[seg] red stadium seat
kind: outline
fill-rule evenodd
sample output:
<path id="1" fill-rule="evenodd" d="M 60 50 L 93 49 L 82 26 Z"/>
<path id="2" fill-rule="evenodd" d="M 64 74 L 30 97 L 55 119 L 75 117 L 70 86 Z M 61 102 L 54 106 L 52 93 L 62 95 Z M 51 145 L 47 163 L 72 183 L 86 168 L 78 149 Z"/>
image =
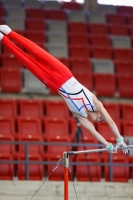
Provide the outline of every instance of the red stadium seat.
<path id="1" fill-rule="evenodd" d="M 129 167 L 121 166 L 113 166 L 113 180 L 111 181 L 116 182 L 128 182 L 129 176 Z M 113 160 L 114 164 L 121 163 L 121 164 L 125 163 L 123 164 L 128 164 L 129 162 L 128 158 L 123 155 L 120 155 L 122 156 L 115 154 L 117 155 L 113 155 Z M 109 167 L 106 166 L 105 169 L 105 180 L 108 181 L 110 180 L 110 176 Z M 106 163 L 109 160 L 105 160 Z"/>
<path id="2" fill-rule="evenodd" d="M 133 33 L 132 31 L 130 39 L 132 47 L 133 47 Z M 132 30 L 133 32 L 133 29 Z"/>
<path id="3" fill-rule="evenodd" d="M 67 119 L 63 118 L 49 117 L 48 117 L 44 119 L 43 122 L 45 133 L 45 134 L 53 136 L 58 136 L 69 135 L 69 132 L 68 123 Z"/>
<path id="4" fill-rule="evenodd" d="M 129 33 L 131 37 L 130 39 L 132 40 L 133 32 L 133 28 L 132 24 L 128 26 L 129 30 Z"/>
<path id="5" fill-rule="evenodd" d="M 66 136 L 53 136 L 47 135 L 46 138 L 44 133 L 44 137 L 46 141 L 51 143 L 51 142 L 56 144 L 48 145 L 47 148 L 47 153 L 50 154 L 48 153 L 52 154 L 56 154 L 63 155 L 63 152 L 68 151 L 70 151 L 72 147 L 70 146 L 65 145 L 61 145 L 62 143 L 66 143 L 65 144 L 72 142 L 71 141 L 70 137 L 65 135 Z M 58 144 L 57 146 L 56 143 L 60 143 L 60 145 Z"/>
<path id="6" fill-rule="evenodd" d="M 14 169 L 13 164 L 9 164 L 5 163 L 4 165 L 4 163 L 2 164 L 1 162 L 0 167 L 0 180 L 13 180 L 14 176 Z M 0 160 L 4 160 L 13 161 L 13 160 L 12 156 L 6 153 L 0 153 Z"/>
<path id="7" fill-rule="evenodd" d="M 0 7 L 0 17 L 5 17 L 6 13 L 6 11 L 4 7 Z"/>
<path id="8" fill-rule="evenodd" d="M 41 126 L 41 122 L 39 118 L 23 117 L 19 117 L 17 118 L 18 128 L 18 134 L 22 135 L 26 135 L 31 138 L 32 137 L 40 137 L 40 136 L 42 133 Z"/>
<path id="9" fill-rule="evenodd" d="M 14 69 L 18 69 L 23 67 L 23 66 L 13 54 L 8 55 L 10 54 L 2 54 L 1 57 L 2 67 Z"/>
<path id="10" fill-rule="evenodd" d="M 127 22 L 129 26 L 131 25 L 132 27 L 133 21 L 133 16 L 131 15 L 127 15 L 126 18 L 127 18 Z"/>
<path id="11" fill-rule="evenodd" d="M 26 8 L 26 17 L 29 19 L 42 19 L 40 20 L 44 19 L 43 20 L 45 19 L 47 14 L 45 13 L 47 13 L 44 9 L 32 8 Z"/>
<path id="12" fill-rule="evenodd" d="M 9 68 L 5 69 L 4 68 L 0 70 L 2 71 L 0 73 L 1 77 L 1 91 L 4 92 L 12 92 L 17 93 L 21 92 L 22 84 L 22 76 L 21 71 L 16 69 L 17 70 L 13 69 L 7 69 Z"/>
<path id="13" fill-rule="evenodd" d="M 112 132 L 110 128 L 106 122 L 101 122 L 103 123 L 98 123 L 97 125 L 97 129 L 100 134 L 109 142 L 114 143 L 116 143 L 116 138 Z M 121 124 L 119 120 L 117 121 L 116 119 L 115 122 L 121 134 Z"/>
<path id="14" fill-rule="evenodd" d="M 128 136 L 133 137 L 133 119 L 132 117 L 132 120 L 126 120 L 122 121 L 123 130 L 123 134 L 124 136 Z M 133 116 L 133 114 L 131 115 Z"/>
<path id="15" fill-rule="evenodd" d="M 0 116 L 7 117 L 15 117 L 17 114 L 17 110 L 16 101 L 11 99 L 0 99 Z"/>
<path id="16" fill-rule="evenodd" d="M 133 53 L 132 49 L 122 49 L 114 48 L 113 51 L 113 55 L 114 59 L 119 60 L 132 61 L 133 59 Z"/>
<path id="17" fill-rule="evenodd" d="M 94 76 L 95 86 L 96 94 L 99 96 L 106 96 L 111 97 L 115 96 L 116 88 L 116 84 L 115 75 L 109 74 L 95 74 Z"/>
<path id="18" fill-rule="evenodd" d="M 30 145 L 29 143 L 28 148 L 29 155 L 30 154 L 38 154 L 43 155 L 44 151 L 43 149 L 43 145 L 36 144 L 32 144 Z M 28 143 L 32 142 L 30 143 L 35 142 L 43 142 L 42 138 L 41 137 L 35 138 L 37 137 L 30 137 L 22 135 L 19 135 L 18 137 L 18 141 L 21 142 L 30 142 Z M 25 154 L 25 145 L 21 144 L 20 143 L 18 149 L 19 149 L 18 153 L 22 153 Z"/>
<path id="19" fill-rule="evenodd" d="M 103 151 L 105 152 L 100 153 L 100 155 L 99 155 L 102 162 L 108 162 L 108 160 L 109 160 L 111 155 L 110 154 L 108 151 Z M 123 156 L 123 151 L 121 150 L 117 150 L 117 156 Z M 104 174 L 104 167 L 102 167 L 102 171 Z M 114 155 L 116 155 L 115 153 Z"/>
<path id="20" fill-rule="evenodd" d="M 98 143 L 98 142 L 94 136 L 85 128 L 82 126 L 81 127 L 82 133 L 79 138 L 79 142 L 84 143 Z M 78 139 L 77 137 L 76 139 L 77 126 L 76 122 L 74 122 L 76 121 L 72 119 L 70 122 L 71 132 L 71 137 L 75 143 L 77 141 Z M 88 147 L 87 148 L 88 150 Z"/>
<path id="21" fill-rule="evenodd" d="M 122 97 L 132 98 L 133 96 L 133 90 L 131 86 L 133 85 L 133 76 L 123 75 L 119 75 L 118 77 L 117 75 L 118 88 L 119 96 Z"/>
<path id="22" fill-rule="evenodd" d="M 89 59 L 82 59 L 78 58 L 80 59 L 76 58 L 78 59 L 71 59 L 71 69 L 72 73 L 82 73 L 80 72 L 85 73 L 92 73 L 92 65 Z"/>
<path id="23" fill-rule="evenodd" d="M 95 46 L 91 48 L 92 53 L 92 57 L 94 58 L 103 59 L 112 59 L 112 49 L 109 47 L 99 46 Z"/>
<path id="24" fill-rule="evenodd" d="M 131 157 L 131 162 L 133 165 L 133 157 Z M 133 171 L 133 166 L 132 168 L 132 173 Z M 132 179 L 133 179 L 133 178 L 132 177 Z"/>
<path id="25" fill-rule="evenodd" d="M 1 43 L 1 50 L 2 56 L 3 54 L 6 55 L 6 54 L 12 58 L 14 56 L 11 52 L 4 44 L 5 43 Z M 25 51 L 25 50 L 22 46 L 12 39 L 11 40 L 12 42 L 23 51 Z M 25 31 L 19 30 L 14 30 L 15 32 L 21 35 L 25 36 Z"/>
<path id="26" fill-rule="evenodd" d="M 90 49 L 88 45 L 69 45 L 69 54 L 71 58 L 89 58 L 90 56 Z"/>
<path id="27" fill-rule="evenodd" d="M 9 142 L 13 142 L 14 140 L 13 136 L 10 136 L 10 138 L 6 138 L 6 143 L 1 144 L 3 143 L 0 144 L 0 154 L 6 153 L 7 154 L 11 154 L 9 155 L 15 156 L 15 145 L 13 144 L 7 143 Z M 3 141 L 3 138 L 0 138 L 1 143 Z"/>
<path id="28" fill-rule="evenodd" d="M 29 117 L 39 117 L 43 116 L 43 111 L 42 102 L 38 100 L 33 99 L 35 100 L 30 99 L 27 99 L 23 100 L 19 100 L 17 101 L 19 106 L 19 108 L 20 116 Z"/>
<path id="29" fill-rule="evenodd" d="M 1 59 L 2 55 L 1 53 L 0 58 L 0 67 L 2 67 L 2 57 Z"/>
<path id="30" fill-rule="evenodd" d="M 72 22 L 68 22 L 68 30 L 70 33 L 81 34 L 87 34 L 88 32 L 87 23 L 82 23 Z"/>
<path id="31" fill-rule="evenodd" d="M 114 35 L 119 35 L 117 36 L 122 35 L 128 35 L 128 27 L 125 25 L 121 25 L 111 24 L 108 26 L 109 30 L 109 34 Z"/>
<path id="32" fill-rule="evenodd" d="M 108 34 L 108 26 L 105 24 L 89 24 L 88 27 L 90 33 L 92 34 L 96 34 L 99 35 L 97 34 L 102 35 Z"/>
<path id="33" fill-rule="evenodd" d="M 0 17 L 0 24 L 4 24 L 4 22 L 3 17 Z"/>
<path id="34" fill-rule="evenodd" d="M 0 117 L 0 138 L 4 140 L 9 139 L 13 138 L 11 137 L 14 136 L 15 132 L 15 123 L 13 118 L 9 117 Z"/>
<path id="35" fill-rule="evenodd" d="M 65 20 L 65 22 L 67 18 L 66 13 L 65 11 L 61 10 L 48 10 L 47 13 L 47 18 L 50 20 Z"/>
<path id="36" fill-rule="evenodd" d="M 53 100 L 49 101 L 51 100 L 45 102 L 46 108 L 46 116 L 49 117 L 61 117 L 66 118 L 70 116 L 70 114 L 65 102 L 63 101 L 58 100 L 60 101 L 51 101 Z"/>
<path id="37" fill-rule="evenodd" d="M 26 23 L 25 21 L 26 26 L 26 30 L 41 31 L 45 31 L 46 29 L 46 23 L 43 19 L 37 20 L 39 19 L 35 20 L 37 19 L 33 20 L 35 19 L 26 19 Z"/>
<path id="38" fill-rule="evenodd" d="M 62 2 L 62 7 L 63 9 L 74 10 L 82 10 L 82 8 L 81 4 L 74 2 Z"/>
<path id="39" fill-rule="evenodd" d="M 118 75 L 133 75 L 133 62 L 131 61 L 116 61 L 114 62 L 115 64 L 115 70 Z"/>
<path id="40" fill-rule="evenodd" d="M 2 57 L 1 59 L 2 56 L 0 54 L 0 68 L 2 65 Z"/>
<path id="41" fill-rule="evenodd" d="M 113 24 L 117 24 L 122 25 L 126 24 L 126 17 L 123 15 L 118 14 L 114 14 L 110 13 L 112 14 L 107 14 L 107 22 Z"/>
<path id="42" fill-rule="evenodd" d="M 131 104 L 122 104 L 121 106 L 122 114 L 122 118 L 125 120 L 133 120 L 133 105 Z"/>
<path id="43" fill-rule="evenodd" d="M 46 41 L 46 36 L 44 32 L 42 31 L 37 31 L 39 30 L 35 31 L 26 31 L 26 37 L 30 40 L 36 43 L 45 43 Z"/>
<path id="44" fill-rule="evenodd" d="M 10 57 L 13 57 L 13 55 L 9 49 L 2 43 L 1 44 L 1 51 L 2 55 L 5 54 L 6 54 Z M 11 39 L 15 45 L 16 45 L 22 50 L 24 50 L 24 48 L 19 44 Z M 22 33 L 22 31 L 17 30 L 16 32 L 19 33 L 23 34 Z M 23 33 L 24 35 L 24 32 Z"/>
<path id="45" fill-rule="evenodd" d="M 47 161 L 50 162 L 55 162 L 55 164 L 49 164 L 47 167 L 47 174 L 48 172 L 47 176 L 50 174 L 55 167 L 57 163 L 62 157 L 63 156 L 59 154 L 55 154 L 55 152 L 53 156 L 53 154 L 48 154 L 48 156 L 46 156 Z M 64 179 L 64 166 L 62 166 L 62 162 L 55 171 L 49 176 L 49 180 L 56 181 L 63 181 Z M 71 180 L 71 177 L 69 172 L 68 176 L 68 180 Z"/>
<path id="46" fill-rule="evenodd" d="M 95 154 L 96 155 L 90 154 L 88 157 L 88 154 L 86 159 L 86 156 L 82 154 L 81 155 L 77 155 L 76 162 L 81 162 L 79 163 L 86 162 L 84 163 L 90 162 L 94 162 L 94 164 L 95 165 L 90 165 L 88 168 L 87 165 L 77 165 L 76 168 L 76 177 L 78 181 L 100 181 L 101 177 L 101 167 L 96 165 L 95 164 L 96 163 L 100 163 L 100 158 Z M 85 160 L 87 159 L 87 161 Z"/>
<path id="47" fill-rule="evenodd" d="M 133 7 L 127 6 L 119 6 L 118 5 L 117 10 L 119 14 L 124 14 L 122 15 L 128 14 L 129 15 L 133 13 Z"/>
<path id="48" fill-rule="evenodd" d="M 103 105 L 107 111 L 114 120 L 119 120 L 120 118 L 120 105 L 116 103 L 109 103 L 103 102 Z"/>
<path id="49" fill-rule="evenodd" d="M 70 59 L 68 58 L 58 58 L 58 60 L 70 69 Z"/>
<path id="50" fill-rule="evenodd" d="M 68 38 L 69 44 L 72 45 L 85 45 L 89 44 L 89 35 L 87 34 L 81 34 L 77 33 L 79 34 L 75 33 L 69 33 Z"/>
<path id="51" fill-rule="evenodd" d="M 12 56 L 13 54 L 12 55 L 8 48 L 4 45 L 3 44 L 2 42 L 1 47 L 1 53 L 3 54 L 7 54 L 8 56 Z"/>
<path id="52" fill-rule="evenodd" d="M 84 73 L 80 72 L 82 73 L 77 72 L 79 73 L 74 73 L 74 76 L 80 83 L 91 91 L 93 90 L 93 78 L 92 74 L 88 73 Z"/>
<path id="53" fill-rule="evenodd" d="M 43 168 L 42 164 L 29 164 L 29 180 L 42 180 L 44 174 L 43 169 Z M 26 172 L 25 165 L 23 164 L 18 164 L 18 179 L 21 180 L 25 180 L 26 178 Z M 41 156 L 37 154 L 33 155 L 30 154 L 29 157 L 29 161 L 38 161 L 36 162 L 40 161 L 38 162 L 42 161 L 42 157 Z M 22 153 L 22 155 L 20 154 L 17 158 L 18 161 L 22 161 L 25 160 L 25 157 Z"/>
<path id="54" fill-rule="evenodd" d="M 110 41 L 110 37 L 109 39 L 108 35 L 103 35 L 93 34 L 95 35 L 91 35 L 90 40 L 91 45 L 98 46 L 111 46 Z"/>

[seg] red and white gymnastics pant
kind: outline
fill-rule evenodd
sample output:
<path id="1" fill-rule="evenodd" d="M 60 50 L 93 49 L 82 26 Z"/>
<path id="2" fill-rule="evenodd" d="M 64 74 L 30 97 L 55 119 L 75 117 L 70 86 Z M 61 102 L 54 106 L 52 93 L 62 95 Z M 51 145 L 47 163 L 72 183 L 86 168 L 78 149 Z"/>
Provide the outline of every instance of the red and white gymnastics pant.
<path id="1" fill-rule="evenodd" d="M 3 37 L 2 40 L 4 44 L 25 67 L 30 71 L 42 82 L 53 89 L 57 91 L 58 91 L 61 86 L 68 80 L 73 76 L 69 69 L 63 64 L 47 52 L 33 42 L 22 36 L 13 31 L 11 31 L 8 35 Z M 31 53 L 34 57 L 31 56 L 24 52 L 12 42 L 9 38 L 13 39 L 16 42 L 26 49 L 29 53 Z"/>

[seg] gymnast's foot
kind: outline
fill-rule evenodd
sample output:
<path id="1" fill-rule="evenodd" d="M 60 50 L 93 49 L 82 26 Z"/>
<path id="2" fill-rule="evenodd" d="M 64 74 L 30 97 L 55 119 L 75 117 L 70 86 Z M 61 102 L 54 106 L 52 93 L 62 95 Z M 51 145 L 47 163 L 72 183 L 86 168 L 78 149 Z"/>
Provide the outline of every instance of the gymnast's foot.
<path id="1" fill-rule="evenodd" d="M 0 39 L 1 41 L 4 35 L 0 32 Z"/>
<path id="2" fill-rule="evenodd" d="M 12 30 L 8 27 L 10 26 L 4 25 L 0 25 L 0 31 L 4 33 L 6 35 L 8 35 Z"/>

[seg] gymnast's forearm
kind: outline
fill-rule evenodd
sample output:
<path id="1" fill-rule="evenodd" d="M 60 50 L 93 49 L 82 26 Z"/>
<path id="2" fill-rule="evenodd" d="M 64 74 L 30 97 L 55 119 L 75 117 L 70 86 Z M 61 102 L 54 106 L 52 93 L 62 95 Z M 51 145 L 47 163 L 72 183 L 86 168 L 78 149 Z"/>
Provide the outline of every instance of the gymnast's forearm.
<path id="1" fill-rule="evenodd" d="M 116 138 L 120 138 L 121 136 L 119 132 L 118 128 L 114 121 L 113 120 L 109 122 L 107 122 L 109 126 Z"/>
<path id="2" fill-rule="evenodd" d="M 81 124 L 95 137 L 98 141 L 107 146 L 108 145 L 110 144 L 103 138 L 103 136 L 98 133 L 95 128 L 93 124 L 89 121 L 88 120 L 87 118 L 82 118 L 84 117 L 77 116 L 78 119 Z"/>
<path id="3" fill-rule="evenodd" d="M 89 128 L 83 124 L 82 125 L 96 138 L 96 139 L 103 144 L 107 146 L 108 145 L 110 144 L 103 138 L 103 136 L 99 134 L 96 130 L 94 126 L 93 125 L 93 129 L 92 127 L 90 128 Z"/>

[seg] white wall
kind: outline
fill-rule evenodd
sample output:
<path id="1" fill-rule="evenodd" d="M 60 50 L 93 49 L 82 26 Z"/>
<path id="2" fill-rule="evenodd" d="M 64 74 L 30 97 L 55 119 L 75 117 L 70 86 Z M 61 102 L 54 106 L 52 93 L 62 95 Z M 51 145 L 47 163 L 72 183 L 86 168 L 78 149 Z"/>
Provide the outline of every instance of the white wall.
<path id="1" fill-rule="evenodd" d="M 94 183 L 96 182 L 91 183 L 87 182 L 75 182 L 76 190 L 77 191 L 79 200 L 133 200 L 133 183 L 114 183 L 102 182 Z M 42 181 L 0 181 L 0 200 L 30 200 L 32 196 L 42 183 Z M 50 181 L 46 181 L 39 191 L 33 198 L 33 200 L 63 200 L 64 198 L 63 193 L 64 183 L 62 182 Z M 69 184 L 69 200 L 76 200 L 76 198 L 72 182 L 70 183 Z"/>

